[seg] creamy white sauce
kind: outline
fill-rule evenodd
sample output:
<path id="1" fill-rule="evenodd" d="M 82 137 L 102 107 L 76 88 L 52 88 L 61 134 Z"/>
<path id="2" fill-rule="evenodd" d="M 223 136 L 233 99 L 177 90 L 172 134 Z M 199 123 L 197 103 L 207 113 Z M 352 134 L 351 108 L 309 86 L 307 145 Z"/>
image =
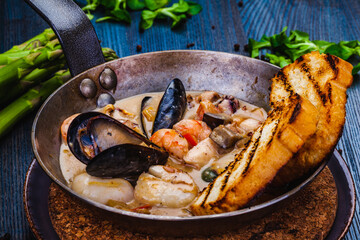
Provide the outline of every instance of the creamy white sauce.
<path id="1" fill-rule="evenodd" d="M 104 185 L 100 184 L 102 189 L 96 189 L 96 184 L 90 187 L 86 185 L 82 186 L 80 181 L 76 181 L 76 187 L 72 186 L 75 178 L 81 174 L 81 179 L 89 179 L 90 176 L 85 171 L 86 165 L 80 162 L 70 151 L 66 143 L 62 143 L 60 150 L 60 155 L 59 160 L 62 173 L 66 181 L 70 187 L 84 195 L 96 201 L 106 204 L 110 197 L 101 197 L 109 190 L 104 190 Z M 155 112 L 163 94 L 164 93 L 147 93 L 131 97 L 117 101 L 114 105 L 115 109 L 110 116 L 120 121 L 130 121 L 137 125 L 137 131 L 141 132 L 141 126 L 140 111 L 142 99 L 146 96 L 152 97 L 147 103 L 147 107 L 152 107 Z M 241 148 L 237 148 L 226 155 L 218 156 L 211 158 L 209 162 L 197 170 L 191 167 L 178 162 L 170 157 L 167 164 L 173 166 L 186 172 L 191 176 L 200 191 L 206 187 L 209 183 L 202 180 L 201 175 L 206 168 L 211 167 L 222 170 L 233 160 L 235 155 L 241 151 Z M 241 107 L 235 113 L 238 117 L 246 119 L 250 117 L 263 122 L 266 117 L 266 111 L 248 103 L 239 100 Z M 167 208 L 167 210 L 161 207 L 153 206 L 149 213 L 159 215 L 165 215 L 188 216 L 190 213 L 182 208 Z M 184 115 L 184 119 L 188 118 L 192 119 L 195 118 L 199 104 L 194 101 L 188 107 Z M 117 194 L 111 194 L 114 195 L 113 200 L 120 200 L 132 206 L 138 206 L 128 194 L 123 198 L 115 196 Z M 144 118 L 145 122 L 145 127 L 149 137 L 151 134 L 152 122 Z M 201 92 L 187 92 L 195 98 Z M 104 112 L 106 108 L 96 109 L 94 111 Z M 92 188 L 94 193 L 89 192 Z"/>

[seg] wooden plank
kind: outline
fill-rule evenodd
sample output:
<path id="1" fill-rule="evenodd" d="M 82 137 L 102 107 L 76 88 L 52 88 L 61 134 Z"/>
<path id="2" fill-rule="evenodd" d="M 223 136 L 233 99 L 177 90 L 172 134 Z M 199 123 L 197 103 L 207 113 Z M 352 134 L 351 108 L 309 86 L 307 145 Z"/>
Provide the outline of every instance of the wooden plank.
<path id="1" fill-rule="evenodd" d="M 264 34 L 271 35 L 279 32 L 285 25 L 291 29 L 297 29 L 310 33 L 311 38 L 333 41 L 360 39 L 360 23 L 359 19 L 360 3 L 354 0 L 347 1 L 325 0 L 306 0 L 302 1 L 290 0 L 275 1 L 263 0 L 244 1 L 244 7 L 238 8 L 236 0 L 199 0 L 204 9 L 199 15 L 195 16 L 179 29 L 172 31 L 169 27 L 170 21 L 156 22 L 154 27 L 142 33 L 138 30 L 139 13 L 132 14 L 134 21 L 130 26 L 120 23 L 97 23 L 95 27 L 103 46 L 112 47 L 121 57 L 136 54 L 136 45 L 140 44 L 144 48 L 140 53 L 146 52 L 177 49 L 187 49 L 187 43 L 196 43 L 191 49 L 201 49 L 239 53 L 234 51 L 233 44 L 240 43 L 242 49 L 247 36 L 258 39 Z M 28 239 L 31 235 L 25 219 L 22 202 L 22 188 L 25 177 L 26 170 L 33 156 L 30 139 L 31 126 L 34 114 L 15 126 L 12 132 L 0 140 L 0 236 L 9 231 L 14 239 Z M 46 23 L 39 17 L 22 0 L 2 0 L 0 4 L 0 52 L 5 51 L 13 45 L 18 44 L 40 32 L 47 27 Z M 359 175 L 360 163 L 359 159 L 360 153 L 359 111 L 360 95 L 359 76 L 348 92 L 349 97 L 347 106 L 348 114 L 343 136 L 337 148 L 343 149 L 343 156 L 347 161 L 356 183 L 360 182 Z M 346 239 L 358 239 L 360 226 L 359 199 L 355 217 Z M 245 30 L 245 35 L 242 29 L 242 22 Z M 355 187 L 359 192 L 359 183 Z"/>
<path id="2" fill-rule="evenodd" d="M 143 32 L 139 32 L 140 13 L 131 13 L 133 21 L 131 25 L 113 22 L 97 23 L 93 22 L 102 46 L 112 48 L 122 57 L 139 54 L 136 50 L 137 45 L 143 45 L 140 53 L 158 51 L 180 49 L 187 49 L 187 43 L 194 43 L 194 46 L 188 49 L 201 49 L 239 53 L 245 52 L 235 52 L 233 46 L 236 42 L 245 45 L 246 39 L 242 26 L 240 14 L 235 0 L 214 1 L 198 0 L 204 8 L 200 15 L 194 16 L 178 29 L 170 30 L 171 21 L 156 21 L 152 28 Z M 31 237 L 24 214 L 22 199 L 22 190 L 27 168 L 33 156 L 30 138 L 31 126 L 35 115 L 34 113 L 15 126 L 13 131 L 0 140 L 0 237 L 9 231 L 13 239 L 27 239 Z M 0 52 L 4 52 L 15 44 L 19 44 L 41 32 L 48 26 L 36 13 L 21 0 L 5 0 L 0 2 Z M 96 16 L 103 15 L 97 11 Z M 213 24 L 216 29 L 211 29 Z"/>
<path id="3" fill-rule="evenodd" d="M 360 40 L 360 22 L 358 17 L 360 12 L 360 2 L 352 0 L 350 1 L 335 1 L 337 0 L 315 1 L 310 0 L 302 1 L 268 1 L 257 0 L 253 1 L 246 1 L 240 11 L 243 21 L 244 28 L 249 38 L 253 38 L 259 40 L 263 34 L 272 35 L 280 32 L 284 26 L 288 26 L 289 30 L 300 30 L 309 33 L 311 40 L 323 40 L 337 42 L 345 40 Z M 360 140 L 360 113 L 359 109 L 360 103 L 360 81 L 359 74 L 355 77 L 352 87 L 348 91 L 347 116 L 342 138 L 341 138 L 337 147 L 343 150 L 343 156 L 347 162 L 354 179 L 357 192 L 360 190 L 360 150 L 359 146 Z M 350 229 L 345 239 L 357 239 L 360 235 L 360 219 L 359 212 L 360 199 L 357 197 L 356 206 L 356 212 Z"/>

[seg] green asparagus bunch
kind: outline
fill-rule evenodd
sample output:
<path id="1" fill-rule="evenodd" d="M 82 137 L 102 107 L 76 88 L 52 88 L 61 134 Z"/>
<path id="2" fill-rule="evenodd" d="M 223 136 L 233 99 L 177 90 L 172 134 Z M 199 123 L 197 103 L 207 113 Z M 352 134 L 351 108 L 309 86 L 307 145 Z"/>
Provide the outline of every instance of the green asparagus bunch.
<path id="1" fill-rule="evenodd" d="M 45 29 L 45 31 L 23 43 L 15 46 L 0 55 L 0 138 L 14 126 L 20 120 L 29 113 L 37 109 L 46 98 L 60 86 L 65 82 L 71 78 L 69 71 L 64 69 L 66 62 L 61 46 L 54 32 L 50 29 Z M 106 61 L 110 61 L 119 58 L 111 48 L 103 48 L 102 50 Z"/>
<path id="2" fill-rule="evenodd" d="M 18 121 L 24 117 L 29 113 L 38 108 L 45 100 L 48 96 L 64 83 L 71 78 L 70 72 L 67 70 L 61 70 L 56 72 L 54 77 L 53 77 L 48 80 L 41 83 L 37 86 L 31 89 L 27 92 L 21 96 L 9 105 L 0 111 L 0 138 L 11 129 Z"/>

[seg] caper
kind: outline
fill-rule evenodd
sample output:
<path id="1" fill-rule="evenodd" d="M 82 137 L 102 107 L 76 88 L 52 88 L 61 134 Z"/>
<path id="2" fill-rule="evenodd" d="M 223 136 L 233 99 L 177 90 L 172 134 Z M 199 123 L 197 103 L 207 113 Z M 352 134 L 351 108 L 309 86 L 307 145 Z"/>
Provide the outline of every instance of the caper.
<path id="1" fill-rule="evenodd" d="M 216 171 L 210 167 L 208 168 L 203 171 L 201 176 L 204 181 L 206 182 L 210 182 L 214 181 L 214 180 L 218 175 Z"/>

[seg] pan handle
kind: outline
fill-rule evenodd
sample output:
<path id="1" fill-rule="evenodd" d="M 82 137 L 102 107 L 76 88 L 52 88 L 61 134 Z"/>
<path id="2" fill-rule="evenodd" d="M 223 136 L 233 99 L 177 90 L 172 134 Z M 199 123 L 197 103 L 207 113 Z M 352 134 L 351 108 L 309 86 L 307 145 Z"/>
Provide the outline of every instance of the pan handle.
<path id="1" fill-rule="evenodd" d="M 100 44 L 93 26 L 88 18 L 82 10 L 71 0 L 25 0 L 45 21 L 49 23 L 49 24 L 56 34 L 61 44 L 72 76 L 76 75 L 95 66 L 99 65 L 105 62 L 104 57 L 102 53 Z"/>

